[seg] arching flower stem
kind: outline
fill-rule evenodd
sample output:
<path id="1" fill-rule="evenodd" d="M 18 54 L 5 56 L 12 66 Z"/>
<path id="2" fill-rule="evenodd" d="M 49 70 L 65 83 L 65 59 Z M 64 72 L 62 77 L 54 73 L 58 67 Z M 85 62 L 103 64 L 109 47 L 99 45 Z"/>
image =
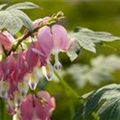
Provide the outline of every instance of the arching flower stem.
<path id="1" fill-rule="evenodd" d="M 65 81 L 58 73 L 54 68 L 54 73 L 60 82 L 63 86 L 63 88 L 64 86 L 66 90 L 67 89 L 75 98 L 76 99 L 80 98 L 80 96 L 68 85 Z"/>

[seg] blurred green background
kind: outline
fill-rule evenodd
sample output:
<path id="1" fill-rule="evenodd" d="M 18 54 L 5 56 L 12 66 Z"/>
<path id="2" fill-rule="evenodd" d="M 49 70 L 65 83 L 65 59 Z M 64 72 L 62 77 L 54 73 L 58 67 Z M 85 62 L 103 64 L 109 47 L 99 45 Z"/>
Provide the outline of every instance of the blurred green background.
<path id="1" fill-rule="evenodd" d="M 33 2 L 41 7 L 42 9 L 29 10 L 25 10 L 29 17 L 33 20 L 47 16 L 51 16 L 53 13 L 57 13 L 59 11 L 63 11 L 66 17 L 61 23 L 70 31 L 71 30 L 77 26 L 87 27 L 87 28 L 98 31 L 107 31 L 117 36 L 120 36 L 120 1 L 110 0 L 112 1 L 104 0 L 103 1 L 97 0 L 93 0 L 95 1 L 89 0 L 85 1 L 77 0 L 53 0 L 55 1 L 47 0 L 28 0 L 32 2 Z M 66 92 L 65 91 L 61 86 L 62 85 L 55 83 L 53 80 L 46 85 L 46 90 L 53 96 L 55 96 L 56 100 L 56 105 L 57 103 L 56 109 L 53 115 L 52 120 L 70 120 L 73 116 L 75 111 L 78 107 L 78 103 L 77 100 L 73 102 L 73 97 Z M 82 50 L 78 58 L 72 63 L 71 63 L 69 59 L 66 55 L 62 54 L 61 55 L 60 61 L 62 62 L 63 68 L 66 68 L 75 63 L 85 64 L 89 64 L 90 60 L 95 57 L 102 54 L 107 55 L 114 54 L 118 54 L 116 55 L 120 56 L 120 41 L 115 41 L 117 42 L 109 43 L 106 45 L 110 45 L 116 49 L 116 50 L 109 48 L 110 47 L 97 46 L 97 54 L 95 54 Z M 110 82 L 105 83 L 101 83 L 98 87 L 90 86 L 92 85 L 88 84 L 83 88 L 81 89 L 77 88 L 71 79 L 70 76 L 68 76 L 65 78 L 69 85 L 80 95 L 85 94 L 85 93 L 98 88 L 106 84 L 110 84 Z M 0 4 L 4 3 L 8 3 L 9 5 L 13 4 L 17 2 L 26 2 L 26 0 L 1 0 Z M 115 77 L 115 81 L 113 82 L 120 83 L 119 79 L 120 77 L 119 73 L 120 72 L 116 71 L 113 76 Z M 6 119 L 4 120 L 9 120 L 11 119 L 6 113 Z"/>

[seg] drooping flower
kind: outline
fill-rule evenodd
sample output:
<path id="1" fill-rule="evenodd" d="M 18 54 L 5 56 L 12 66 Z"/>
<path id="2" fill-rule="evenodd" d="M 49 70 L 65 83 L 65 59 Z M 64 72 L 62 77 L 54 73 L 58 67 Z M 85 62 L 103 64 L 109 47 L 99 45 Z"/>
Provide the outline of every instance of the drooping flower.
<path id="1" fill-rule="evenodd" d="M 24 79 L 24 77 L 26 73 L 26 67 L 24 63 L 25 62 L 24 55 L 24 53 L 22 57 L 22 53 L 19 54 L 17 60 L 14 56 L 14 54 L 11 54 L 11 55 L 7 57 L 5 61 L 1 62 L 0 67 L 1 74 L 0 75 L 0 96 L 7 101 L 9 108 L 11 108 L 11 110 L 15 108 L 12 108 L 11 102 L 9 101 L 15 101 L 13 102 L 17 105 L 14 106 L 18 106 L 21 103 L 23 98 L 26 94 L 28 90 L 28 84 Z"/>
<path id="2" fill-rule="evenodd" d="M 69 47 L 67 46 L 71 46 L 69 44 L 69 42 L 66 29 L 63 26 L 59 25 L 53 25 L 52 27 L 46 26 L 43 27 L 39 29 L 37 36 L 39 49 L 40 53 L 44 54 L 42 55 L 44 56 L 39 55 L 40 60 L 44 70 L 44 73 L 47 79 L 51 78 L 53 70 L 49 61 L 50 61 L 50 57 L 52 53 L 53 54 L 55 55 L 55 62 L 54 67 L 58 70 L 60 69 L 62 65 L 61 64 L 59 61 L 59 57 L 58 56 L 59 52 L 65 52 L 67 51 Z"/>
<path id="3" fill-rule="evenodd" d="M 54 44 L 54 51 L 53 51 L 55 55 L 55 62 L 54 66 L 58 71 L 60 69 L 62 65 L 61 64 L 59 61 L 59 59 L 58 55 L 60 51 L 63 52 L 65 52 L 68 44 L 69 43 L 68 38 L 67 32 L 65 28 L 63 26 L 59 25 L 53 25 L 51 29 L 52 29 L 52 32 Z"/>
<path id="4" fill-rule="evenodd" d="M 37 54 L 33 51 L 37 49 L 37 44 L 36 43 L 32 43 L 29 48 L 26 52 L 26 57 L 25 55 L 26 59 L 26 65 L 28 72 L 32 72 L 34 68 L 38 63 L 38 54 Z"/>
<path id="5" fill-rule="evenodd" d="M 1 69 L 0 67 L 1 71 L 2 75 L 1 73 L 0 84 L 0 93 L 2 98 L 6 99 L 13 90 L 15 87 L 14 86 L 14 82 L 12 78 L 12 76 L 16 68 L 16 62 L 13 55 L 12 53 L 5 61 L 1 62 L 1 67 L 0 65 Z"/>
<path id="6" fill-rule="evenodd" d="M 42 91 L 38 93 L 37 96 L 38 97 L 36 97 L 32 95 L 28 95 L 24 100 L 20 107 L 20 110 L 17 112 L 20 112 L 20 120 L 50 120 L 52 113 L 55 108 L 55 101 L 53 97 L 52 99 L 50 95 L 48 95 L 50 94 L 44 91 Z"/>
<path id="7" fill-rule="evenodd" d="M 15 79 L 18 81 L 22 81 L 24 77 L 27 73 L 26 59 L 25 55 L 26 57 L 26 52 L 21 52 L 19 53 L 16 63 L 17 61 L 17 65 L 15 66 L 17 66 L 16 71 L 16 75 L 15 73 L 16 77 Z"/>
<path id="8" fill-rule="evenodd" d="M 7 57 L 5 61 L 1 62 L 1 64 L 2 70 L 4 74 L 3 73 L 3 78 L 4 80 L 8 78 L 7 77 L 16 69 L 16 61 L 13 54 L 12 54 L 8 57 Z"/>

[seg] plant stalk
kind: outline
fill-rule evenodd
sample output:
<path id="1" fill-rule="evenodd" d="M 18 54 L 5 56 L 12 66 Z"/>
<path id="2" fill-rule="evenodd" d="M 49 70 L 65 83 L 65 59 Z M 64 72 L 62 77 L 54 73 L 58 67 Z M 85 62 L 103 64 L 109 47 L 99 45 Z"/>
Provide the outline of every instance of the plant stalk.
<path id="1" fill-rule="evenodd" d="M 60 76 L 56 70 L 54 70 L 54 73 L 60 82 L 72 95 L 77 99 L 80 97 L 70 86 L 66 83 L 64 79 Z"/>

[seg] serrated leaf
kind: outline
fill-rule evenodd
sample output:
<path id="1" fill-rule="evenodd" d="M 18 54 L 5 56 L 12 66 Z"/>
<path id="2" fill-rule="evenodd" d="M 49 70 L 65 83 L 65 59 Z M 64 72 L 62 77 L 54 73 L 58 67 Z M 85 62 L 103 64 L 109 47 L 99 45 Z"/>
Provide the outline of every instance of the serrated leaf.
<path id="1" fill-rule="evenodd" d="M 19 20 L 20 18 L 22 22 L 25 27 L 32 32 L 33 28 L 32 30 L 32 22 L 30 18 L 23 12 L 19 10 L 14 10 L 10 12 L 14 13 L 14 15 L 18 16 Z"/>
<path id="2" fill-rule="evenodd" d="M 110 106 L 114 106 L 116 104 L 116 100 L 118 100 L 119 99 L 120 101 L 120 85 L 115 84 L 109 85 L 108 85 L 101 88 L 91 93 L 87 96 L 85 97 L 84 95 L 84 99 L 85 99 L 87 100 L 86 101 L 83 106 L 84 106 L 81 111 L 81 109 L 80 109 L 77 111 L 75 116 L 73 120 L 79 120 L 81 118 L 86 118 L 90 116 L 93 112 L 95 112 L 99 115 L 100 119 L 101 120 L 120 120 L 118 119 L 106 119 L 107 117 L 105 118 L 104 118 L 105 116 L 110 116 L 111 112 L 113 117 L 113 114 L 115 118 L 115 115 L 117 116 L 116 118 L 118 118 L 118 115 L 116 114 L 114 113 L 117 112 L 115 113 L 119 112 L 120 108 L 120 106 L 118 110 L 117 108 L 115 112 L 112 107 Z M 111 104 L 107 104 L 110 103 L 109 100 L 110 102 L 111 100 Z M 108 107 L 105 106 L 109 105 L 108 106 Z M 111 110 L 109 109 L 110 107 L 111 109 Z M 82 112 L 82 113 L 79 112 L 83 111 Z M 113 104 L 112 102 L 113 100 Z M 107 113 L 106 111 L 107 109 Z M 113 110 L 113 112 L 111 111 Z M 77 118 L 76 116 L 77 114 Z M 108 117 L 109 118 L 111 117 Z"/>
<path id="3" fill-rule="evenodd" d="M 80 34 L 82 33 L 70 33 L 69 35 L 71 36 L 69 37 L 77 41 L 81 47 L 85 49 L 94 53 L 96 52 L 95 48 L 95 44 L 87 37 L 83 35 Z"/>
<path id="4" fill-rule="evenodd" d="M 0 6 L 0 10 L 6 6 L 8 4 L 3 4 L 1 5 Z"/>
<path id="5" fill-rule="evenodd" d="M 36 8 L 37 5 L 34 4 L 29 2 L 25 2 L 25 5 L 24 3 L 16 4 L 7 8 L 7 9 L 0 11 L 0 29 L 4 29 L 3 28 L 8 30 L 10 33 L 14 35 L 15 34 L 21 29 L 23 25 L 30 31 L 32 32 L 33 31 L 32 27 L 32 23 L 31 19 L 22 11 L 18 9 L 23 9 L 28 8 L 26 9 L 30 8 L 28 9 L 32 8 Z"/>
<path id="6" fill-rule="evenodd" d="M 94 53 L 96 52 L 95 45 L 96 47 L 96 44 L 104 42 L 109 42 L 117 40 L 120 40 L 120 37 L 113 36 L 111 33 L 105 32 L 95 32 L 89 29 L 80 27 L 75 28 L 77 29 L 73 29 L 75 30 L 69 33 L 70 38 L 76 40 L 83 49 L 84 47 L 84 49 Z"/>
<path id="7" fill-rule="evenodd" d="M 98 43 L 103 42 L 101 41 L 108 42 L 118 40 L 120 40 L 120 37 L 114 36 L 110 33 L 108 32 L 98 31 L 94 31 L 86 28 L 78 27 L 77 28 L 73 30 L 76 32 L 81 32 L 79 33 L 83 34 L 91 39 L 94 43 Z"/>
<path id="8" fill-rule="evenodd" d="M 7 10 L 14 10 L 27 9 L 32 9 L 39 8 L 39 6 L 33 3 L 29 2 L 26 2 L 22 3 L 18 3 L 11 6 L 6 9 Z"/>
<path id="9" fill-rule="evenodd" d="M 84 86 L 88 83 L 93 86 L 98 86 L 102 83 L 100 82 L 109 82 L 114 81 L 114 77 L 110 74 L 113 73 L 117 70 L 120 70 L 120 57 L 119 57 L 115 55 L 111 55 L 106 57 L 102 55 L 99 56 L 91 60 L 90 65 L 75 64 L 70 66 L 68 69 L 67 67 L 66 74 L 70 74 L 71 76 L 71 77 L 76 84 L 77 87 L 81 88 L 86 87 Z M 74 71 L 76 71 L 75 73 L 74 75 Z"/>
<path id="10" fill-rule="evenodd" d="M 20 30 L 23 24 L 21 20 L 16 16 L 10 12 L 6 11 L 0 11 L 0 29 L 6 28 L 10 33 L 14 35 L 15 34 Z"/>
<path id="11" fill-rule="evenodd" d="M 94 34 L 90 36 L 92 37 L 92 38 L 94 42 L 95 43 L 99 43 L 103 41 L 106 42 L 111 42 L 116 40 L 120 40 L 120 37 L 113 36 L 111 33 L 105 32 L 95 32 L 91 34 Z"/>

